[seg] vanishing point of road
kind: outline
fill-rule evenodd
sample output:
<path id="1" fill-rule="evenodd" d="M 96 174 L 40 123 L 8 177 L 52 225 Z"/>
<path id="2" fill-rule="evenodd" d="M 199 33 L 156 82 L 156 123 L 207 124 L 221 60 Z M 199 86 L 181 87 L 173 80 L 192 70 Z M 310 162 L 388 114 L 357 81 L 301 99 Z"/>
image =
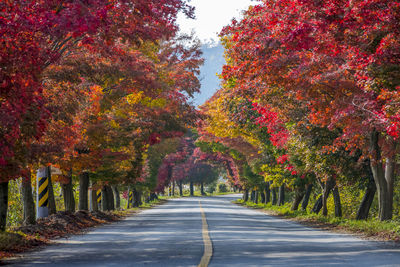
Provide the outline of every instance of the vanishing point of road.
<path id="1" fill-rule="evenodd" d="M 259 211 L 245 208 L 231 203 L 232 199 L 237 199 L 240 195 L 228 195 L 230 196 L 174 199 L 163 205 L 142 212 L 119 222 L 97 228 L 85 234 L 58 240 L 57 243 L 35 252 L 25 254 L 22 258 L 11 260 L 7 262 L 16 266 L 138 266 L 400 266 L 400 249 L 393 247 L 387 243 L 366 241 L 353 236 L 312 229 L 289 221 L 267 215 Z"/>

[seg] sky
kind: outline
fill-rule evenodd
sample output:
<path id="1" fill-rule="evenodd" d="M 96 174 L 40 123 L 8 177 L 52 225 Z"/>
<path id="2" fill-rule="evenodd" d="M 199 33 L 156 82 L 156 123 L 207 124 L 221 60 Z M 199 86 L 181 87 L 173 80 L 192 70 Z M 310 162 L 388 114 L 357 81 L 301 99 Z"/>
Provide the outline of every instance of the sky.
<path id="1" fill-rule="evenodd" d="M 240 18 L 241 11 L 247 9 L 249 5 L 256 3 L 249 0 L 192 0 L 188 3 L 195 7 L 196 20 L 187 19 L 182 13 L 178 17 L 178 23 L 180 26 L 182 32 L 190 33 L 193 28 L 194 30 L 201 41 L 218 41 L 217 34 L 221 31 L 223 27 L 229 24 L 233 18 Z"/>
<path id="2" fill-rule="evenodd" d="M 192 0 L 188 3 L 196 8 L 195 12 L 196 20 L 188 19 L 181 13 L 178 17 L 178 23 L 182 32 L 187 33 L 195 32 L 197 37 L 203 42 L 202 50 L 205 61 L 204 65 L 200 69 L 201 73 L 199 77 L 201 84 L 200 93 L 195 95 L 193 101 L 196 106 L 201 105 L 217 91 L 220 86 L 220 81 L 216 73 L 221 73 L 222 67 L 225 63 L 223 55 L 223 48 L 219 41 L 218 34 L 224 26 L 228 25 L 233 18 L 241 19 L 241 11 L 248 9 L 248 6 L 258 4 L 249 0 Z"/>

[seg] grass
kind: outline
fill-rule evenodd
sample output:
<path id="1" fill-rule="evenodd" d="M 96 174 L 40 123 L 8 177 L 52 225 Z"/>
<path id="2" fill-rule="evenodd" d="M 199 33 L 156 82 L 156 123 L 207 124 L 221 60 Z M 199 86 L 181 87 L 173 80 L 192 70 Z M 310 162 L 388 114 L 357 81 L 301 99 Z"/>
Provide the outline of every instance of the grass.
<path id="1" fill-rule="evenodd" d="M 400 222 L 396 220 L 391 220 L 382 222 L 376 219 L 360 220 L 345 218 L 339 218 L 332 216 L 324 216 L 320 214 L 309 213 L 301 210 L 293 211 L 291 209 L 291 203 L 287 203 L 282 206 L 275 206 L 270 203 L 266 204 L 257 204 L 250 202 L 245 202 L 240 199 L 234 202 L 234 203 L 256 209 L 261 209 L 271 215 L 280 216 L 290 219 L 309 226 L 314 227 L 343 232 L 348 232 L 360 235 L 366 237 L 368 237 L 383 241 L 391 241 L 400 242 Z"/>

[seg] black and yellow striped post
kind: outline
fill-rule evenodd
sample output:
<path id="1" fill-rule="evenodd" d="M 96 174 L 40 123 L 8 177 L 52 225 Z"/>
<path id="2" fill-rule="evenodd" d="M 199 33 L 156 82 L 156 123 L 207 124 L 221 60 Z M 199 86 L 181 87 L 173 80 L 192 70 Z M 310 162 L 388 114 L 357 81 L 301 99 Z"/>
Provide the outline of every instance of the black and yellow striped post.
<path id="1" fill-rule="evenodd" d="M 172 196 L 172 186 L 170 184 L 169 189 L 169 196 Z"/>
<path id="2" fill-rule="evenodd" d="M 96 200 L 99 205 L 101 202 L 101 189 L 98 189 L 96 192 Z"/>
<path id="3" fill-rule="evenodd" d="M 48 187 L 49 181 L 47 176 L 46 167 L 43 167 L 37 170 L 37 218 L 43 218 L 48 217 L 49 212 L 48 209 L 48 205 L 49 189 Z"/>

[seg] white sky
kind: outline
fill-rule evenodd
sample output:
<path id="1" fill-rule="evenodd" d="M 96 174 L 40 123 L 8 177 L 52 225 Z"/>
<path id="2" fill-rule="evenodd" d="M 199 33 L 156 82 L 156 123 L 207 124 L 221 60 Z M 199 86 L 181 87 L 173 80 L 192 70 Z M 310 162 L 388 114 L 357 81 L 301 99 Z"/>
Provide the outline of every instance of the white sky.
<path id="1" fill-rule="evenodd" d="M 192 0 L 188 3 L 195 8 L 196 20 L 187 19 L 182 13 L 178 17 L 178 23 L 180 26 L 182 32 L 190 33 L 193 28 L 194 30 L 201 41 L 207 41 L 211 39 L 217 41 L 218 39 L 217 34 L 221 31 L 223 27 L 229 24 L 234 17 L 239 18 L 242 10 L 246 10 L 250 4 L 254 5 L 258 3 L 250 0 Z"/>

